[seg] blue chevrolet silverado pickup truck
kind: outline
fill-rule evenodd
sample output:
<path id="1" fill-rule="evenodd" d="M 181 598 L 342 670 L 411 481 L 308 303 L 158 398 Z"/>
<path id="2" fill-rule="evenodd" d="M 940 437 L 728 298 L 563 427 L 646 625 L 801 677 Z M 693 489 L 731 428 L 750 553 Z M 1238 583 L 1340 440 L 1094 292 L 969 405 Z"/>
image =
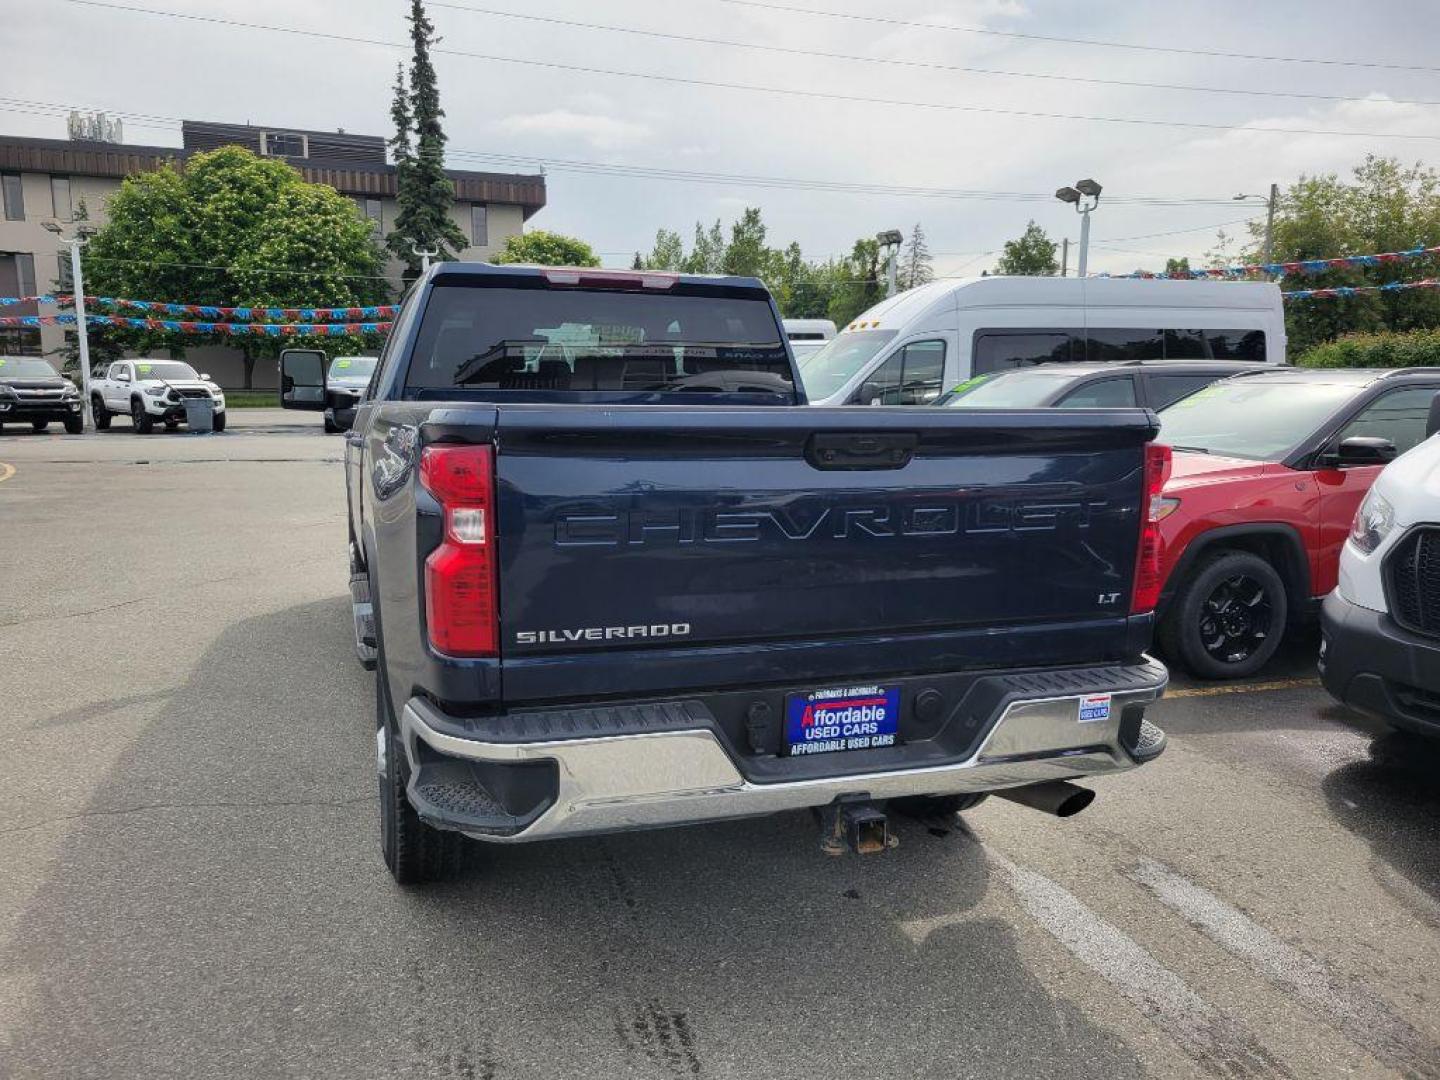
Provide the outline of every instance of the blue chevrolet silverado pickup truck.
<path id="1" fill-rule="evenodd" d="M 384 860 L 400 882 L 419 882 L 446 871 L 457 836 L 514 842 L 814 808 L 826 850 L 880 850 L 893 842 L 886 814 L 952 815 L 992 792 L 1064 816 L 1094 797 L 1069 781 L 1127 769 L 1157 757 L 1165 738 L 1143 715 L 1166 685 L 1166 669 L 1147 656 L 1160 555 L 1153 505 L 1169 464 L 1153 415 L 1143 410 L 816 409 L 805 404 L 774 301 L 755 279 L 445 263 L 432 267 L 408 293 L 345 443 L 356 651 L 376 672 L 376 736 Z M 324 356 L 294 350 L 282 357 L 282 400 L 297 407 L 324 406 Z"/>

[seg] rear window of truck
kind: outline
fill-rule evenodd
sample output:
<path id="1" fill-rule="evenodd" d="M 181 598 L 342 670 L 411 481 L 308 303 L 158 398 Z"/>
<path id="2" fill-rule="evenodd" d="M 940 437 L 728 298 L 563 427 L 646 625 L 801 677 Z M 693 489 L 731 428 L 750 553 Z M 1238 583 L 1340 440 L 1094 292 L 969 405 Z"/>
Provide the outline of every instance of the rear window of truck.
<path id="1" fill-rule="evenodd" d="M 410 361 L 406 384 L 411 389 L 554 391 L 693 392 L 793 394 L 790 361 L 770 302 L 760 297 L 575 289 L 437 286 L 428 298 Z"/>

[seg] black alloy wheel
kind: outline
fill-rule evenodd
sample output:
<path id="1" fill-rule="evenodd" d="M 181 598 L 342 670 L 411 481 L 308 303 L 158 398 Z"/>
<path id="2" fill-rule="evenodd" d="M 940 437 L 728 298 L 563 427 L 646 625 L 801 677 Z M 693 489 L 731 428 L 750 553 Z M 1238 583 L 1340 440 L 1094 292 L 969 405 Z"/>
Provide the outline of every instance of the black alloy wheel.
<path id="1" fill-rule="evenodd" d="M 1199 614 L 1199 634 L 1206 652 L 1218 662 L 1225 664 L 1239 664 L 1247 660 L 1265 645 L 1273 631 L 1273 610 L 1263 583 L 1242 573 L 1222 580 L 1202 603 Z"/>
<path id="2" fill-rule="evenodd" d="M 1197 677 L 1212 679 L 1242 678 L 1253 674 L 1266 664 L 1281 644 L 1287 626 L 1288 598 L 1284 583 L 1274 566 L 1260 555 L 1249 551 L 1229 550 L 1204 556 L 1181 584 L 1159 627 L 1158 642 L 1167 659 L 1179 662 Z"/>

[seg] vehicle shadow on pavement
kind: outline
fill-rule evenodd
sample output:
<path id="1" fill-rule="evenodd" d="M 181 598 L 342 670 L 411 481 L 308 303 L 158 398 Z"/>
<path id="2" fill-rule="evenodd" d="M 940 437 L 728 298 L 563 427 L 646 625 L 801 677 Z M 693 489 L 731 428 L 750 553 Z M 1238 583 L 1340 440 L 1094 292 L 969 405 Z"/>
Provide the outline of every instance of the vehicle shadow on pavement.
<path id="1" fill-rule="evenodd" d="M 1440 741 L 1372 725 L 1376 732 L 1366 760 L 1351 762 L 1331 772 L 1322 784 L 1334 818 L 1369 843 L 1376 858 L 1414 888 L 1414 892 L 1381 874 L 1381 882 L 1416 915 L 1440 930 Z M 1332 719 L 1348 711 L 1338 704 L 1321 711 L 1323 716 Z"/>
<path id="2" fill-rule="evenodd" d="M 899 850 L 867 859 L 823 857 L 809 814 L 506 848 L 472 846 L 457 877 L 422 892 L 395 887 L 379 859 L 371 678 L 353 660 L 347 602 L 341 596 L 236 623 L 223 631 L 110 770 L 81 815 L 47 821 L 43 806 L 5 840 L 10 852 L 62 833 L 33 863 L 47 869 L 1 953 L 0 1077 L 438 1077 L 810 1076 L 930 1077 L 1051 1075 L 1062 1060 L 1066 1077 L 1127 1078 L 1144 1072 L 1125 1042 L 1046 988 L 1029 969 L 1049 946 L 1023 943 L 993 897 L 983 848 L 961 828 L 941 837 L 904 822 Z"/>

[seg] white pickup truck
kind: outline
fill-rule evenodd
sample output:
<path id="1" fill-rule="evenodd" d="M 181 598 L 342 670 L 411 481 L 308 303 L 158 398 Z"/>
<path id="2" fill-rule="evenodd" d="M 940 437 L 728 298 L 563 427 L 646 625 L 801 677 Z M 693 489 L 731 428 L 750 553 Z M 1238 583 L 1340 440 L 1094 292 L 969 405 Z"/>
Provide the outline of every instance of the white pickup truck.
<path id="1" fill-rule="evenodd" d="M 97 429 L 107 430 L 114 415 L 129 415 L 136 433 L 148 434 L 158 420 L 172 431 L 186 418 L 186 399 L 208 396 L 214 403 L 214 431 L 223 431 L 225 427 L 225 402 L 222 389 L 185 362 L 144 358 L 113 362 L 100 378 L 92 377 L 90 388 L 92 409 Z"/>

